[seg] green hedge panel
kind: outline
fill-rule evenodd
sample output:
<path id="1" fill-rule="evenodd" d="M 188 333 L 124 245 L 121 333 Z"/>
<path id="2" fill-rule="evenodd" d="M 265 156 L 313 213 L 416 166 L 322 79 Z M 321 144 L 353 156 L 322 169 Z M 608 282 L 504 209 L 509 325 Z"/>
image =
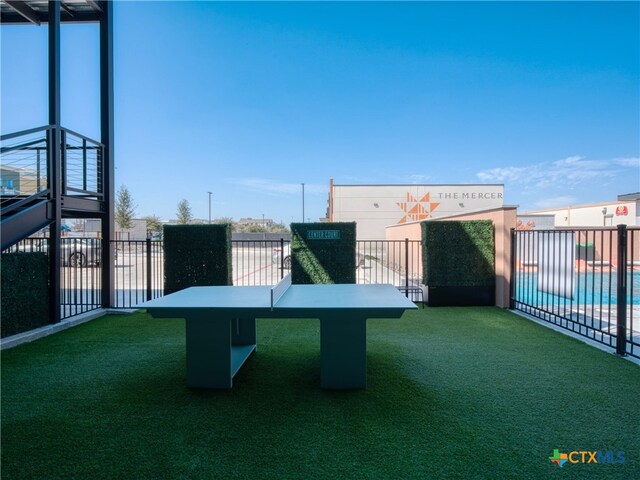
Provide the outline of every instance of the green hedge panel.
<path id="1" fill-rule="evenodd" d="M 5 253 L 1 255 L 0 279 L 2 287 L 1 308 L 0 336 L 4 337 L 31 330 L 49 324 L 49 275 L 48 254 L 41 252 L 18 252 L 16 253 Z"/>
<path id="2" fill-rule="evenodd" d="M 291 264 L 292 284 L 326 284 L 330 283 L 343 284 L 356 282 L 356 222 L 335 222 L 333 223 L 291 223 L 291 232 L 292 266 Z M 332 237 L 339 236 L 339 238 L 312 238 L 315 237 Z M 318 233 L 316 232 L 331 232 L 329 233 Z"/>
<path id="3" fill-rule="evenodd" d="M 430 286 L 495 286 L 495 251 L 494 228 L 492 222 L 487 219 L 477 221 L 428 221 L 422 223 L 423 263 L 423 283 Z"/>
<path id="4" fill-rule="evenodd" d="M 165 263 L 164 285 L 165 295 L 193 286 L 209 286 L 232 285 L 231 230 L 231 225 L 224 224 L 207 225 L 165 225 L 163 230 L 164 242 L 164 259 Z"/>

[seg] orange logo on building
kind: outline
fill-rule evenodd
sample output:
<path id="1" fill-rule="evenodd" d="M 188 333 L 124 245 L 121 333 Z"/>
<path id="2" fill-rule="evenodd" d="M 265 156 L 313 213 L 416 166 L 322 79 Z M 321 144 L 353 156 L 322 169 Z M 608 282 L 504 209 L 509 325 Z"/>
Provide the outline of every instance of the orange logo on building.
<path id="1" fill-rule="evenodd" d="M 616 209 L 616 213 L 615 211 L 616 216 L 624 216 L 628 215 L 628 207 L 626 206 L 618 206 Z"/>
<path id="2" fill-rule="evenodd" d="M 412 221 L 417 221 L 426 219 L 432 217 L 432 212 L 441 204 L 439 203 L 430 201 L 430 193 L 426 193 L 419 201 L 409 193 L 407 192 L 405 202 L 397 202 L 397 204 L 406 214 L 397 222 L 400 224 Z"/>

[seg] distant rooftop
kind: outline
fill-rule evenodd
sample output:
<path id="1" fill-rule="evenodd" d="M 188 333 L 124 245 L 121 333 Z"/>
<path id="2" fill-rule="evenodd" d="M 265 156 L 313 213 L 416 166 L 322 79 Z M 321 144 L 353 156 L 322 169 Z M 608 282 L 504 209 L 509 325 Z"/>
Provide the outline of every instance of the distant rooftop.
<path id="1" fill-rule="evenodd" d="M 617 196 L 618 201 L 627 201 L 640 200 L 640 192 L 635 192 L 637 193 L 631 193 L 619 195 Z"/>

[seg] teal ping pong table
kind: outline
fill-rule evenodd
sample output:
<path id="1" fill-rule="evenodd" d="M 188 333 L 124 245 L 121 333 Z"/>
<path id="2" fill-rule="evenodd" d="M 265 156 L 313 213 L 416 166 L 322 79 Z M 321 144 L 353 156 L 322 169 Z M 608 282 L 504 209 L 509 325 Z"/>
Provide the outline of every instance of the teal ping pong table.
<path id="1" fill-rule="evenodd" d="M 318 318 L 320 323 L 321 387 L 327 389 L 356 389 L 367 388 L 366 351 L 366 319 L 371 318 L 399 318 L 405 310 L 418 308 L 393 286 L 384 284 L 366 284 L 291 285 L 288 276 L 275 287 L 253 286 L 227 286 L 193 287 L 138 305 L 139 309 L 144 307 L 155 318 L 185 318 L 186 328 L 187 385 L 192 388 L 231 389 L 234 377 L 246 360 L 257 349 L 256 332 L 256 318 Z"/>

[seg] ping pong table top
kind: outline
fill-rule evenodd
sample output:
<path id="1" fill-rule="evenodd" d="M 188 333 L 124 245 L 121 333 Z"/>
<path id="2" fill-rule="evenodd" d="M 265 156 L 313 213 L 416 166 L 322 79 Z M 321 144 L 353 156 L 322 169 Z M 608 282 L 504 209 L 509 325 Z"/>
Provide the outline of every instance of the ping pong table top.
<path id="1" fill-rule="evenodd" d="M 295 310 L 376 309 L 416 309 L 416 305 L 397 290 L 394 286 L 386 284 L 315 284 L 313 285 L 290 285 L 274 306 L 274 310 Z M 138 305 L 139 308 L 159 309 L 223 309 L 227 310 L 244 309 L 271 310 L 271 286 L 204 286 L 202 287 L 193 287 Z"/>

